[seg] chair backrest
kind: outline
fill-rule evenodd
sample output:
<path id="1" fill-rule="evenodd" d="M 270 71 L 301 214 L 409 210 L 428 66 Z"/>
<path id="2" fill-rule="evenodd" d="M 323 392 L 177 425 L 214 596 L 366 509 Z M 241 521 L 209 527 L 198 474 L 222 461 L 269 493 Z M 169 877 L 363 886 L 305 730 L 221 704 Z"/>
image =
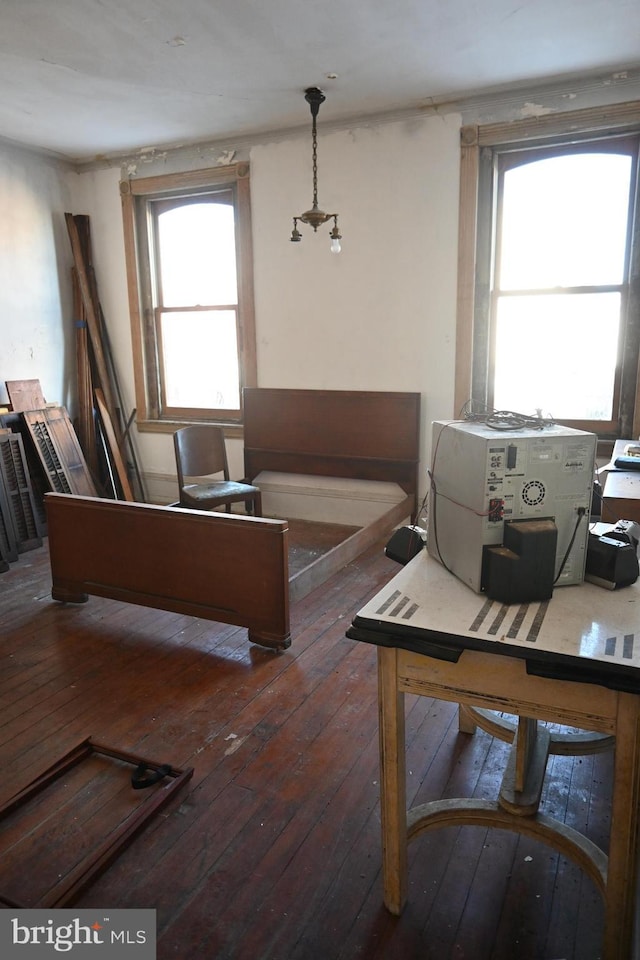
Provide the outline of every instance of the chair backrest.
<path id="1" fill-rule="evenodd" d="M 179 487 L 184 486 L 184 477 L 190 477 L 209 476 L 214 474 L 223 473 L 225 479 L 229 480 L 229 474 L 223 428 L 212 425 L 194 425 L 179 429 L 174 434 L 174 444 Z"/>

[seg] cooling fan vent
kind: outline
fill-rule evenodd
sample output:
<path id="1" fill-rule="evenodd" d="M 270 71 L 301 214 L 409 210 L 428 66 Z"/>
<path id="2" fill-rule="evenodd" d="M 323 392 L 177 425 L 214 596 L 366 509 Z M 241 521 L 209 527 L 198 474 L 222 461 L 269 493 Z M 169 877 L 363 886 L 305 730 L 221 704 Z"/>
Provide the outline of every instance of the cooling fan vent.
<path id="1" fill-rule="evenodd" d="M 546 490 L 544 484 L 539 480 L 531 480 L 524 484 L 522 491 L 522 499 L 527 506 L 534 506 L 538 505 L 544 501 Z"/>

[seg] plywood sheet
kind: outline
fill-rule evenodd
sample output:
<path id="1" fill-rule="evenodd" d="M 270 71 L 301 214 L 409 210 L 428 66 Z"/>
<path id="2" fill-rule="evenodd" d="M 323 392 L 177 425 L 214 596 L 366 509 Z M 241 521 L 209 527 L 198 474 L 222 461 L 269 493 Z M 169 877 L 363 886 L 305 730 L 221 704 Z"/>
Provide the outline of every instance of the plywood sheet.
<path id="1" fill-rule="evenodd" d="M 5 381 L 8 396 L 14 412 L 18 412 L 43 409 L 46 404 L 39 379 L 29 379 L 27 380 Z"/>

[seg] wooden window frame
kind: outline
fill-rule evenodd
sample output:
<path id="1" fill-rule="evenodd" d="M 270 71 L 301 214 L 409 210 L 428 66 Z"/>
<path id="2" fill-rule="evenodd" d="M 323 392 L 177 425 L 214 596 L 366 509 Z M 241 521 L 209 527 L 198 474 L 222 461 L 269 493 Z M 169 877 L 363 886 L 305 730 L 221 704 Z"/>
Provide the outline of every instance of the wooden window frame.
<path id="1" fill-rule="evenodd" d="M 218 418 L 215 411 L 186 411 L 180 419 L 163 413 L 160 402 L 159 367 L 159 345 L 156 333 L 153 304 L 146 301 L 145 289 L 150 287 L 150 266 L 146 239 L 148 211 L 147 204 L 152 200 L 175 197 L 182 190 L 186 198 L 210 188 L 230 187 L 234 192 L 236 216 L 236 255 L 238 278 L 238 332 L 241 399 L 243 388 L 257 386 L 257 372 L 252 257 L 249 167 L 248 162 L 220 167 L 121 181 L 120 189 L 122 204 L 125 250 L 134 370 L 137 427 L 140 431 L 173 433 L 179 426 L 202 421 L 222 423 L 228 436 L 242 435 L 242 407 L 237 418 L 231 417 L 222 410 Z"/>
<path id="2" fill-rule="evenodd" d="M 491 247 L 493 192 L 487 188 L 493 165 L 493 152 L 498 148 L 560 145 L 586 139 L 591 135 L 595 138 L 625 134 L 637 134 L 640 130 L 640 101 L 616 105 L 555 114 L 514 122 L 462 126 L 461 133 L 459 236 L 456 347 L 456 366 L 454 403 L 455 415 L 459 414 L 472 396 L 473 384 L 482 380 L 483 373 L 480 367 L 486 364 L 486 356 L 475 349 L 475 340 L 480 333 L 479 318 L 490 309 L 490 294 L 486 266 L 481 259 Z M 640 291 L 638 287 L 640 244 L 636 238 L 630 273 L 632 279 L 627 307 L 636 336 L 640 335 Z M 631 436 L 638 436 L 640 429 L 640 378 L 636 363 L 635 376 L 635 393 L 631 409 L 623 411 L 621 428 Z"/>

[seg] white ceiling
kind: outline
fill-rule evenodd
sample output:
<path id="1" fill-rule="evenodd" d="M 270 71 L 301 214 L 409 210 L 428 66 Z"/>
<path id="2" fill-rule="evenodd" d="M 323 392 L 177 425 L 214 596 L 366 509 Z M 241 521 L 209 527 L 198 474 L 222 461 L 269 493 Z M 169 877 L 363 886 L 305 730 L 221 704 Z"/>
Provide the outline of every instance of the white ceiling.
<path id="1" fill-rule="evenodd" d="M 0 0 L 0 137 L 80 160 L 155 146 L 245 136 L 309 124 L 311 115 L 303 97 L 306 86 L 320 86 L 327 96 L 318 121 L 338 121 L 428 105 L 511 85 L 614 72 L 640 66 L 640 0 Z"/>

